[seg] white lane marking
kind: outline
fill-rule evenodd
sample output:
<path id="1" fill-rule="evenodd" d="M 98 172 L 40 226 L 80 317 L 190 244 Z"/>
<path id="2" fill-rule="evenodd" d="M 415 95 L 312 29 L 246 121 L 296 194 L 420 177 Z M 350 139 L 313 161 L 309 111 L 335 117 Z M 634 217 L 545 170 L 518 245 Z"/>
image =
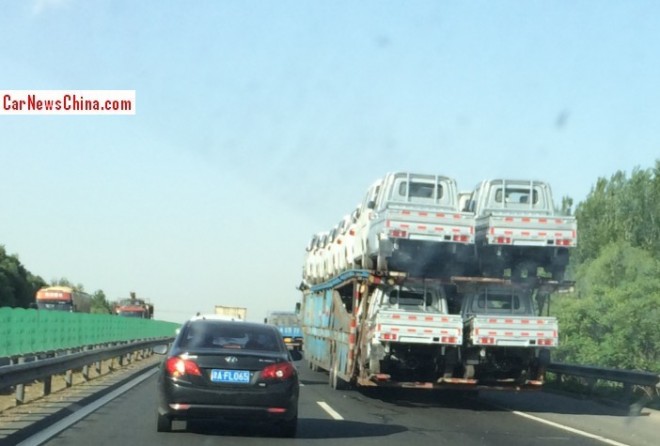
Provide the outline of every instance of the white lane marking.
<path id="1" fill-rule="evenodd" d="M 338 420 L 345 420 L 342 416 L 326 403 L 323 401 L 317 401 L 317 404 L 330 415 L 333 419 Z"/>
<path id="2" fill-rule="evenodd" d="M 149 371 L 141 375 L 101 398 L 85 406 L 61 420 L 45 429 L 21 442 L 16 446 L 37 446 L 47 441 L 67 428 L 98 409 L 129 390 L 148 378 L 157 373 L 158 369 L 154 368 Z"/>
<path id="3" fill-rule="evenodd" d="M 597 435 L 593 434 L 577 429 L 557 423 L 522 412 L 516 411 L 512 411 L 513 414 L 536 421 L 560 429 L 579 435 L 592 439 L 597 440 L 610 445 L 615 446 L 629 446 L 628 444 L 622 443 Z"/>

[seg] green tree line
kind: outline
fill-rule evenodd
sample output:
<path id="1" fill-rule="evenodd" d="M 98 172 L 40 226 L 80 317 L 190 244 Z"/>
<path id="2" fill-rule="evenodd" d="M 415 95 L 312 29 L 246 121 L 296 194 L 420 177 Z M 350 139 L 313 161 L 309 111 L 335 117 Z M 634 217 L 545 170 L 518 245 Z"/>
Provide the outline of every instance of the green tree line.
<path id="1" fill-rule="evenodd" d="M 39 276 L 34 275 L 23 266 L 17 255 L 8 255 L 4 246 L 0 244 L 0 307 L 7 307 L 30 308 L 35 302 L 35 297 L 36 293 L 40 288 L 51 285 L 67 286 L 80 291 L 84 291 L 84 286 L 80 284 L 75 285 L 65 278 L 53 279 L 49 285 L 44 279 Z M 111 313 L 111 306 L 102 290 L 97 290 L 91 296 L 92 300 L 91 313 Z"/>
<path id="2" fill-rule="evenodd" d="M 7 255 L 4 245 L 0 245 L 0 307 L 6 306 L 28 308 L 35 299 L 35 294 L 38 289 L 47 284 L 41 277 L 32 274 L 21 263 L 17 255 Z"/>
<path id="3" fill-rule="evenodd" d="M 577 205 L 575 214 L 578 222 L 578 246 L 571 258 L 571 268 L 576 284 L 574 293 L 556 296 L 554 304 L 554 313 L 560 320 L 560 346 L 555 355 L 555 360 L 584 364 L 660 372 L 660 159 L 653 168 L 645 169 L 636 168 L 629 176 L 620 170 L 609 178 L 599 178 L 585 200 Z"/>

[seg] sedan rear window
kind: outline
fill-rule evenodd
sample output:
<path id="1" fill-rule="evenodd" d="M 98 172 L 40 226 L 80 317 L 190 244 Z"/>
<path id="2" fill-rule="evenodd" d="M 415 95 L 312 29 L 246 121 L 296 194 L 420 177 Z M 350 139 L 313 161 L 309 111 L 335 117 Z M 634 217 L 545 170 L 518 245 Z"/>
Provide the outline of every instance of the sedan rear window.
<path id="1" fill-rule="evenodd" d="M 181 348 L 212 348 L 235 349 L 271 351 L 281 351 L 281 347 L 276 332 L 268 328 L 255 326 L 243 323 L 218 323 L 218 321 L 206 321 L 196 321 L 189 324 L 187 328 L 182 334 L 179 344 Z"/>

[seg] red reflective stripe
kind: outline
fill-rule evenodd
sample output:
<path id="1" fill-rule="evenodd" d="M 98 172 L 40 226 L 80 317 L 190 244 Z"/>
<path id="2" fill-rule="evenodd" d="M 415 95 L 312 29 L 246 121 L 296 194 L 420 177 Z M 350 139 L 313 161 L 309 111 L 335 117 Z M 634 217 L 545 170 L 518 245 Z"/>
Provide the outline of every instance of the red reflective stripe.
<path id="1" fill-rule="evenodd" d="M 418 229 L 421 230 L 426 230 L 427 228 L 427 226 L 425 225 L 418 225 Z"/>
<path id="2" fill-rule="evenodd" d="M 419 214 L 418 212 L 419 216 L 427 216 L 428 214 L 428 212 L 419 212 Z"/>

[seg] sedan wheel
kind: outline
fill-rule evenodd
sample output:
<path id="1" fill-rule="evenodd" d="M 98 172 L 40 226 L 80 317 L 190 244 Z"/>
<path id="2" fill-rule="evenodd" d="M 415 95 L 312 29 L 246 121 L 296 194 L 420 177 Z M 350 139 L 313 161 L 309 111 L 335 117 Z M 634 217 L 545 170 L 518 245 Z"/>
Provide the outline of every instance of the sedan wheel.
<path id="1" fill-rule="evenodd" d="M 278 436 L 282 437 L 291 438 L 295 437 L 297 432 L 297 425 L 298 419 L 296 415 L 292 420 L 284 421 L 278 425 Z"/>
<path id="2" fill-rule="evenodd" d="M 159 414 L 157 414 L 157 431 L 160 432 L 171 432 L 172 428 L 172 424 L 171 420 L 168 416 Z"/>

